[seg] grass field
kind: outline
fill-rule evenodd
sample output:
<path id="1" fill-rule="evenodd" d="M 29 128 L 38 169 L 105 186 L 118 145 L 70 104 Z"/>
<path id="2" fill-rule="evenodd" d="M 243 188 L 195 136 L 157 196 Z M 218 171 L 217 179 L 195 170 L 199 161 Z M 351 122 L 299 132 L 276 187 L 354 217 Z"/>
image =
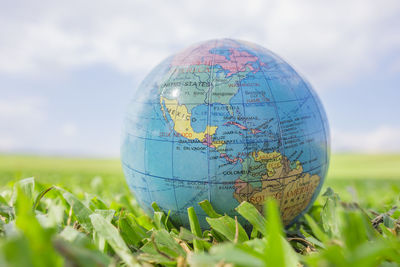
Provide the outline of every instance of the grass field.
<path id="1" fill-rule="evenodd" d="M 0 155 L 0 185 L 6 186 L 17 180 L 29 177 L 33 177 L 40 182 L 51 185 L 59 185 L 77 192 L 89 192 L 108 196 L 121 191 L 121 187 L 126 189 L 125 179 L 118 159 L 99 159 L 77 158 L 49 157 Z M 352 154 L 332 154 L 328 175 L 323 188 L 332 187 L 343 199 L 360 201 L 366 204 L 382 204 L 386 201 L 390 201 L 400 193 L 400 155 L 374 155 Z M 103 185 L 107 190 L 102 190 Z"/>
<path id="2" fill-rule="evenodd" d="M 238 266 L 292 266 L 297 262 L 311 266 L 379 266 L 399 266 L 400 260 L 399 218 L 400 210 L 392 207 L 400 205 L 400 155 L 369 155 L 339 154 L 332 156 L 329 172 L 322 193 L 329 187 L 336 193 L 328 190 L 325 196 L 320 196 L 306 217 L 286 232 L 286 238 L 280 242 L 280 229 L 279 219 L 274 217 L 274 202 L 269 203 L 270 211 L 266 221 L 249 206 L 241 205 L 241 214 L 253 224 L 254 229 L 249 242 L 246 233 L 242 233 L 234 218 L 213 215 L 211 207 L 204 206 L 212 218 L 211 231 L 202 231 L 196 227 L 196 218 L 191 213 L 192 229 L 181 229 L 173 227 L 165 214 L 157 211 L 152 219 L 143 214 L 130 194 L 124 179 L 118 159 L 97 159 L 0 155 L 0 265 L 29 266 L 55 266 L 59 264 L 74 266 L 155 264 L 184 266 L 189 263 L 194 266 L 222 265 L 231 263 Z M 40 193 L 51 185 L 59 186 L 44 195 Z M 18 253 L 29 255 L 23 260 L 18 257 Z M 30 177 L 35 177 L 35 185 L 32 180 L 17 181 Z M 31 225 L 24 220 L 38 222 Z M 27 207 L 33 205 L 33 210 Z"/>

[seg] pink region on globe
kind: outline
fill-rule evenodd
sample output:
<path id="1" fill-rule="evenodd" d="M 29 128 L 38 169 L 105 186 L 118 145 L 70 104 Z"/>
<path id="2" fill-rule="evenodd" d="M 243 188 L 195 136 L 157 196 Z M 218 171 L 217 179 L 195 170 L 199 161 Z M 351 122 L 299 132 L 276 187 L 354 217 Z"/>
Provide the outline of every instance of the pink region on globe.
<path id="1" fill-rule="evenodd" d="M 254 134 L 260 133 L 261 131 L 262 130 L 255 129 L 251 129 L 251 133 Z"/>
<path id="2" fill-rule="evenodd" d="M 210 135 L 206 134 L 205 133 L 205 137 L 202 141 L 202 145 L 203 144 L 212 148 L 215 148 L 214 144 L 213 146 L 212 143 L 212 137 Z"/>
<path id="3" fill-rule="evenodd" d="M 210 52 L 210 50 L 218 47 L 208 43 L 194 49 L 190 48 L 179 54 L 173 59 L 172 64 L 174 66 L 206 65 L 210 66 L 215 65 L 220 65 L 223 69 L 227 71 L 226 77 L 228 77 L 239 72 L 245 71 L 247 66 L 251 71 L 255 72 L 260 69 L 257 63 L 255 68 L 252 63 L 258 62 L 258 57 L 252 55 L 245 51 L 240 51 L 234 48 L 230 48 L 229 51 L 230 52 L 229 59 L 223 55 L 216 54 Z M 258 63 L 262 65 L 266 64 L 262 62 Z"/>
<path id="4" fill-rule="evenodd" d="M 228 161 L 232 163 L 237 163 L 235 162 L 240 161 L 242 164 L 243 160 L 243 159 L 239 157 L 231 159 L 226 153 L 222 153 L 221 152 L 220 157 L 223 158 Z"/>
<path id="5" fill-rule="evenodd" d="M 243 130 L 247 130 L 248 128 L 245 126 L 236 122 L 230 121 L 227 122 L 223 124 L 225 125 L 229 124 L 234 125 L 238 127 Z M 250 133 L 252 134 L 256 134 L 261 132 L 261 130 L 257 129 L 250 129 Z M 241 133 L 238 134 L 242 135 Z"/>
<path id="6" fill-rule="evenodd" d="M 236 179 L 238 180 L 235 180 L 235 185 L 234 183 L 235 191 L 236 193 L 240 193 L 241 190 L 246 187 L 247 183 L 240 179 Z"/>
<path id="7" fill-rule="evenodd" d="M 234 125 L 238 127 L 243 130 L 247 130 L 247 126 L 246 128 L 245 126 L 240 124 L 236 122 L 230 121 L 227 122 L 223 124 L 225 125 L 229 124 Z"/>

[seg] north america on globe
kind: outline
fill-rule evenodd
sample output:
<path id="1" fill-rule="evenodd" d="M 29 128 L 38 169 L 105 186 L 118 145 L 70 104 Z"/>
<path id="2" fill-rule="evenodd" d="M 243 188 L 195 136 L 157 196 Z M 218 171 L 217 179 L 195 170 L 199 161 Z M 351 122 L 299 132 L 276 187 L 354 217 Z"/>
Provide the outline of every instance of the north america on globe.
<path id="1" fill-rule="evenodd" d="M 309 83 L 294 70 L 290 65 L 267 49 L 252 43 L 230 39 L 217 39 L 196 44 L 166 59 L 149 74 L 137 89 L 126 114 L 121 151 L 122 163 L 127 181 L 141 207 L 148 213 L 152 212 L 151 202 L 155 202 L 166 212 L 171 211 L 170 219 L 180 225 L 189 226 L 186 208 L 194 206 L 202 228 L 207 228 L 206 215 L 197 202 L 208 199 L 217 212 L 234 216 L 239 214 L 234 209 L 243 201 L 251 202 L 262 213 L 264 203 L 270 196 L 278 201 L 284 225 L 289 225 L 296 221 L 314 201 L 320 190 L 329 165 L 329 131 L 326 116 L 320 101 Z M 239 219 L 246 227 L 246 222 Z"/>

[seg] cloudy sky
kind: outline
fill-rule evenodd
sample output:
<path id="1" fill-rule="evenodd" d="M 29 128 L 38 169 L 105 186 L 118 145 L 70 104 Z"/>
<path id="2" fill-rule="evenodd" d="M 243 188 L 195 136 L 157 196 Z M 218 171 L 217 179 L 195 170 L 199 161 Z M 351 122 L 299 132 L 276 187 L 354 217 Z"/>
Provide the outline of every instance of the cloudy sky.
<path id="1" fill-rule="evenodd" d="M 328 115 L 332 133 L 332 147 L 334 151 L 377 152 L 400 152 L 400 1 L 370 0 L 356 1 L 231 1 L 108 1 L 104 0 L 82 1 L 0 1 L 0 152 L 13 153 L 118 156 L 121 124 L 124 110 L 134 90 L 149 70 L 167 56 L 178 51 L 195 42 L 222 37 L 237 38 L 257 43 L 272 50 L 290 63 L 312 83 L 323 101 Z"/>

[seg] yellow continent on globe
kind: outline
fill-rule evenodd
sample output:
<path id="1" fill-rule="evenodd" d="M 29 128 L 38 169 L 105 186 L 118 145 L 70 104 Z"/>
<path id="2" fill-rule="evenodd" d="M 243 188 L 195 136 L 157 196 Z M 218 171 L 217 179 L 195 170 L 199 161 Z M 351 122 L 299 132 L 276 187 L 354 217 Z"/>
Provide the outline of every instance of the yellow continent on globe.
<path id="1" fill-rule="evenodd" d="M 286 226 L 289 223 L 307 207 L 310 202 L 314 192 L 319 184 L 321 178 L 317 175 L 312 175 L 303 172 L 303 168 L 300 162 L 296 160 L 296 167 L 291 169 L 289 160 L 278 152 L 265 153 L 261 151 L 251 153 L 254 160 L 262 162 L 266 166 L 267 174 L 260 176 L 261 187 L 254 187 L 249 183 L 240 179 L 236 180 L 236 190 L 233 194 L 238 202 L 247 201 L 255 205 L 260 212 L 263 212 L 263 204 L 268 197 L 274 198 L 279 202 L 283 222 Z"/>
<path id="2" fill-rule="evenodd" d="M 266 153 L 262 151 L 254 152 L 256 151 L 252 152 L 252 155 L 255 161 L 257 161 L 261 162 L 265 165 L 267 170 L 268 176 L 271 176 L 275 174 L 275 169 L 276 169 L 282 166 L 281 165 L 282 155 L 278 152 L 275 151 L 270 153 Z"/>
<path id="3" fill-rule="evenodd" d="M 191 114 L 183 103 L 181 106 L 176 99 L 168 99 L 161 96 L 160 99 L 161 108 L 163 112 L 164 117 L 167 121 L 164 105 L 171 118 L 174 123 L 174 130 L 180 134 L 184 137 L 188 139 L 193 140 L 197 139 L 202 142 L 207 139 L 207 134 L 211 138 L 215 133 L 218 127 L 214 126 L 207 125 L 205 130 L 201 132 L 195 132 L 191 125 Z M 215 141 L 210 144 L 216 148 L 222 145 L 224 142 L 219 141 Z"/>

